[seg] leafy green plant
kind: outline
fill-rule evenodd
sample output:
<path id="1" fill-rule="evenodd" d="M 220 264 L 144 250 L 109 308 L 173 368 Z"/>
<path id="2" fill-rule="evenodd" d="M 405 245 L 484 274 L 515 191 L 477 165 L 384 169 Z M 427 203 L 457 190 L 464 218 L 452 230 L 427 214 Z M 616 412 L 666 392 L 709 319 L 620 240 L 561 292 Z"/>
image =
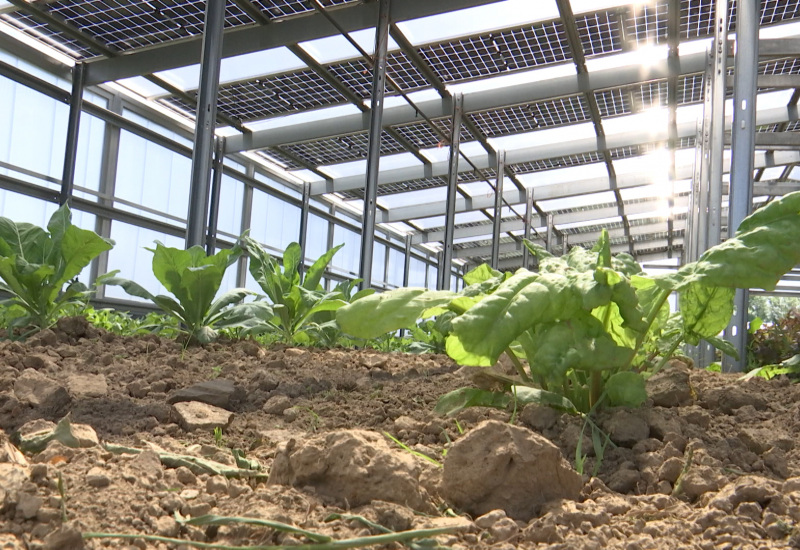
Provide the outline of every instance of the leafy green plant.
<path id="1" fill-rule="evenodd" d="M 331 348 L 341 345 L 346 345 L 351 343 L 337 322 L 335 316 L 335 310 L 317 311 L 305 325 L 305 332 L 310 338 L 314 345 L 325 348 Z M 353 279 L 339 282 L 332 291 L 334 299 L 338 299 L 348 304 L 367 296 L 374 294 L 374 289 L 357 289 L 363 279 Z"/>
<path id="2" fill-rule="evenodd" d="M 263 302 L 240 303 L 246 296 L 254 293 L 242 288 L 237 288 L 224 293 L 215 300 L 226 269 L 237 260 L 241 253 L 239 248 L 222 250 L 208 257 L 202 247 L 194 246 L 187 250 L 167 247 L 157 241 L 155 249 L 147 249 L 153 252 L 152 268 L 156 277 L 174 297 L 163 295 L 154 295 L 132 280 L 111 276 L 103 278 L 103 284 L 120 286 L 130 295 L 150 300 L 170 317 L 173 328 L 188 334 L 189 339 L 204 344 L 215 340 L 218 336 L 217 328 L 243 327 L 251 330 L 258 327 L 273 314 L 270 306 Z"/>
<path id="3" fill-rule="evenodd" d="M 6 218 L 0 218 L 0 282 L 0 289 L 10 294 L 11 298 L 1 304 L 6 307 L 10 328 L 32 326 L 38 329 L 49 327 L 61 316 L 63 310 L 72 304 L 84 302 L 89 298 L 89 289 L 76 279 L 82 270 L 99 254 L 112 248 L 113 241 L 102 238 L 92 231 L 79 228 L 71 223 L 71 212 L 65 204 L 52 215 L 46 230 L 29 223 L 16 223 Z"/>
<path id="4" fill-rule="evenodd" d="M 307 333 L 310 324 L 315 321 L 315 315 L 325 312 L 333 311 L 348 303 L 344 299 L 346 289 L 340 286 L 338 290 L 326 292 L 322 289 L 320 282 L 326 268 L 334 255 L 343 245 L 336 246 L 324 254 L 311 265 L 302 277 L 298 269 L 302 261 L 300 245 L 292 242 L 284 251 L 282 264 L 278 262 L 256 241 L 246 234 L 240 239 L 240 243 L 250 256 L 249 269 L 252 276 L 261 287 L 271 301 L 274 315 L 261 330 L 278 332 L 285 342 L 309 344 L 312 340 Z"/>
<path id="5" fill-rule="evenodd" d="M 736 351 L 716 336 L 728 325 L 733 309 L 734 289 L 757 287 L 772 290 L 782 274 L 800 261 L 800 191 L 774 201 L 745 219 L 734 237 L 704 253 L 698 261 L 684 266 L 674 273 L 650 278 L 642 275 L 634 259 L 624 253 L 612 258 L 606 232 L 590 252 L 576 247 L 560 259 L 529 243 L 528 247 L 539 258 L 540 270 L 537 274 L 522 268 L 506 279 L 487 269 L 473 274 L 461 295 L 416 289 L 400 289 L 367 298 L 337 311 L 337 319 L 345 331 L 362 338 L 411 326 L 416 320 L 449 311 L 455 313 L 446 342 L 447 353 L 459 364 L 489 367 L 505 352 L 516 367 L 517 375 L 512 378 L 489 373 L 516 395 L 515 405 L 538 401 L 572 412 L 588 412 L 605 396 L 605 405 L 639 406 L 646 398 L 642 369 L 649 369 L 646 343 L 670 334 L 670 345 L 650 372 L 657 371 L 684 341 L 696 346 L 702 339 L 729 354 Z M 450 399 L 443 409 L 453 415 L 461 407 L 478 405 L 509 406 L 509 396 L 468 388 Z M 677 292 L 681 316 L 670 320 L 667 299 L 672 292 Z"/>
<path id="6" fill-rule="evenodd" d="M 769 325 L 764 325 L 751 333 L 748 339 L 748 357 L 750 364 L 756 367 L 778 364 L 800 353 L 800 310 L 792 309 L 774 323 Z"/>

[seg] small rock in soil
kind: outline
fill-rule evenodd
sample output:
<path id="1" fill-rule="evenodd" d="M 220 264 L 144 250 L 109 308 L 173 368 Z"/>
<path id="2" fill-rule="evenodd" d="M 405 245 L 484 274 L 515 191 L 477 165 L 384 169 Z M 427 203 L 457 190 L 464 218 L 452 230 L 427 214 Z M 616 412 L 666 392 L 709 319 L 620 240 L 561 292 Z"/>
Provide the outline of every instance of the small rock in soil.
<path id="1" fill-rule="evenodd" d="M 419 511 L 432 511 L 427 493 L 419 484 L 422 468 L 432 467 L 404 451 L 391 448 L 384 438 L 375 433 L 362 430 L 336 431 L 302 441 L 293 439 L 279 446 L 269 475 L 268 484 L 290 485 L 298 487 L 313 487 L 318 495 L 329 497 L 341 505 L 360 506 L 368 503 L 374 499 L 403 504 Z"/>
<path id="2" fill-rule="evenodd" d="M 233 418 L 234 414 L 226 410 L 203 403 L 192 401 L 188 402 L 183 402 L 173 405 L 178 416 L 179 424 L 187 431 L 192 431 L 197 429 L 211 431 L 216 427 L 224 428 L 228 427 Z"/>
<path id="3" fill-rule="evenodd" d="M 93 467 L 87 472 L 85 480 L 87 484 L 91 487 L 97 488 L 101 488 L 106 487 L 110 485 L 110 478 L 106 474 L 103 468 L 97 467 Z"/>
<path id="4" fill-rule="evenodd" d="M 641 415 L 641 410 L 636 413 L 626 410 L 617 410 L 612 415 L 605 425 L 611 441 L 618 445 L 625 447 L 632 447 L 638 442 L 647 439 L 650 433 L 650 428 L 646 420 Z"/>
<path id="5" fill-rule="evenodd" d="M 713 468 L 706 466 L 696 465 L 691 467 L 687 473 L 678 480 L 683 492 L 692 502 L 705 493 L 718 490 L 724 482 L 724 478 Z"/>
<path id="6" fill-rule="evenodd" d="M 81 550 L 85 547 L 83 538 L 80 531 L 74 528 L 66 526 L 63 526 L 47 535 L 44 541 L 43 550 Z"/>
<path id="7" fill-rule="evenodd" d="M 282 415 L 286 409 L 292 406 L 292 401 L 288 396 L 282 395 L 274 395 L 266 401 L 262 409 L 266 414 Z"/>
<path id="8" fill-rule="evenodd" d="M 689 370 L 685 364 L 678 360 L 671 360 L 663 370 L 648 378 L 646 386 L 648 396 L 652 399 L 655 406 L 668 407 L 676 407 L 691 404 L 692 398 L 689 375 Z"/>
<path id="9" fill-rule="evenodd" d="M 33 406 L 41 410 L 43 414 L 52 415 L 62 415 L 70 405 L 71 399 L 67 391 L 64 387 L 32 369 L 25 369 L 14 384 L 14 394 L 19 401 Z"/>
<path id="10" fill-rule="evenodd" d="M 747 389 L 748 383 L 740 386 L 730 386 L 710 391 L 704 396 L 703 403 L 708 409 L 719 409 L 728 414 L 733 414 L 737 409 L 749 405 L 753 407 L 757 410 L 764 410 L 768 407 L 765 399 L 759 395 Z"/>
<path id="11" fill-rule="evenodd" d="M 442 490 L 444 496 L 451 504 L 473 515 L 481 515 L 495 509 L 503 509 L 509 517 L 527 522 L 537 514 L 544 503 L 557 499 L 578 499 L 582 484 L 581 476 L 575 472 L 562 456 L 560 450 L 547 439 L 530 430 L 491 420 L 482 423 L 453 444 L 444 462 Z"/>
<path id="12" fill-rule="evenodd" d="M 77 398 L 96 397 L 100 397 L 105 396 L 108 392 L 108 385 L 105 376 L 99 374 L 95 375 L 91 374 L 70 374 L 67 378 L 66 383 L 71 395 Z"/>
<path id="13" fill-rule="evenodd" d="M 525 406 L 520 415 L 520 421 L 541 433 L 553 427 L 558 420 L 560 413 L 551 407 L 534 404 L 530 404 Z"/>
<path id="14" fill-rule="evenodd" d="M 176 391 L 167 399 L 167 403 L 172 404 L 193 401 L 200 402 L 224 409 L 231 410 L 243 401 L 245 395 L 245 391 L 231 380 L 220 378 L 206 381 Z"/>

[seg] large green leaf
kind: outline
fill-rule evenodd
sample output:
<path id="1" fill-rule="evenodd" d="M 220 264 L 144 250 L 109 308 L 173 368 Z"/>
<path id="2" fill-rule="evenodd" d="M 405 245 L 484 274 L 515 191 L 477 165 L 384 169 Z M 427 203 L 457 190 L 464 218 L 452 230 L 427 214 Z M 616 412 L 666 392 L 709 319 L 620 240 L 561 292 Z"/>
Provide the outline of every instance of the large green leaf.
<path id="1" fill-rule="evenodd" d="M 766 290 L 773 290 L 781 276 L 800 262 L 800 192 L 794 192 L 768 204 L 747 217 L 741 224 L 734 237 L 706 251 L 697 262 L 683 266 L 676 275 L 665 279 L 680 290 L 693 282 L 701 282 L 708 286 L 739 288 L 762 288 Z"/>
<path id="2" fill-rule="evenodd" d="M 445 305 L 455 297 L 455 293 L 447 291 L 433 291 L 422 288 L 401 288 L 378 294 L 374 294 L 360 299 L 337 310 L 336 319 L 343 331 L 353 336 L 366 339 L 374 338 L 393 331 L 413 327 L 424 311 L 431 308 Z"/>
<path id="3" fill-rule="evenodd" d="M 327 251 L 321 256 L 310 266 L 305 275 L 302 286 L 306 289 L 311 290 L 317 290 L 325 270 L 335 254 L 345 245 L 341 244 Z"/>
<path id="4" fill-rule="evenodd" d="M 5 257 L 14 255 L 33 263 L 43 263 L 49 254 L 50 248 L 47 243 L 49 236 L 45 230 L 37 226 L 26 223 L 16 223 L 9 219 L 0 217 L 0 238 L 4 243 L 0 250 Z"/>
<path id="5" fill-rule="evenodd" d="M 73 225 L 68 225 L 64 231 L 61 240 L 61 253 L 64 263 L 63 270 L 58 280 L 53 283 L 59 288 L 67 281 L 77 276 L 99 254 L 112 248 L 114 242 L 109 242 L 92 231 L 79 228 Z"/>
<path id="6" fill-rule="evenodd" d="M 569 318 L 582 307 L 583 298 L 570 279 L 562 275 L 550 273 L 540 275 L 521 270 L 502 283 L 494 293 L 473 306 L 452 322 L 453 331 L 447 340 L 447 354 L 460 364 L 478 366 L 492 366 L 502 352 L 522 333 L 536 324 Z"/>
<path id="7" fill-rule="evenodd" d="M 647 399 L 647 395 L 645 381 L 643 377 L 640 373 L 629 371 L 623 371 L 612 374 L 605 383 L 605 390 L 609 400 L 609 405 L 614 406 L 621 406 L 635 408 L 643 404 Z"/>
<path id="8" fill-rule="evenodd" d="M 474 407 L 487 407 L 505 409 L 511 401 L 511 397 L 505 393 L 478 389 L 476 388 L 465 387 L 450 392 L 440 397 L 433 411 L 444 416 L 454 416 L 461 411 L 467 408 Z"/>
<path id="9" fill-rule="evenodd" d="M 708 338 L 716 335 L 726 328 L 733 313 L 735 289 L 722 287 L 711 287 L 694 281 L 679 293 L 679 306 L 683 319 L 685 338 L 690 345 L 697 345 L 701 339 Z"/>
<path id="10" fill-rule="evenodd" d="M 502 275 L 501 272 L 495 270 L 490 267 L 489 264 L 484 263 L 466 273 L 463 277 L 464 284 L 467 285 L 479 284 L 491 279 Z"/>

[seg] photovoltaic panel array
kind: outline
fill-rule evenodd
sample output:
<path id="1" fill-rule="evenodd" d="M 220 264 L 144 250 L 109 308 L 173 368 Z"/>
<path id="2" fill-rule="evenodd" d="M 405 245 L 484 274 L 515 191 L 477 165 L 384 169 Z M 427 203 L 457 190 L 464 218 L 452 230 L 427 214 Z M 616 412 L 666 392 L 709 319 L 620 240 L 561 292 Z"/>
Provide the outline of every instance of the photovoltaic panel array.
<path id="1" fill-rule="evenodd" d="M 360 99 L 367 99 L 371 97 L 372 79 L 372 70 L 363 59 L 353 59 L 329 65 L 328 70 L 351 89 Z M 403 91 L 410 92 L 426 87 L 430 85 L 424 77 L 405 54 L 401 52 L 393 52 L 387 55 L 387 74 L 401 87 Z M 396 93 L 393 89 L 387 85 L 385 92 L 388 95 Z"/>
<path id="2" fill-rule="evenodd" d="M 244 122 L 262 119 L 273 116 L 345 103 L 347 99 L 311 69 L 272 76 L 266 78 L 223 85 L 218 90 L 218 112 Z M 193 112 L 194 108 L 177 97 L 169 96 L 161 100 L 167 103 Z M 196 98 L 197 91 L 187 92 Z"/>
<path id="3" fill-rule="evenodd" d="M 418 52 L 432 68 L 440 79 L 445 82 L 457 82 L 506 73 L 529 68 L 557 63 L 570 59 L 570 53 L 563 25 L 559 22 L 550 22 L 457 39 L 443 43 L 419 47 Z"/>
<path id="4" fill-rule="evenodd" d="M 53 14 L 112 49 L 118 51 L 125 51 L 173 40 L 202 34 L 204 26 L 205 0 L 121 2 L 102 0 L 60 0 L 47 4 L 47 9 Z M 225 12 L 225 28 L 254 24 L 254 21 L 233 2 L 227 2 Z"/>
<path id="5" fill-rule="evenodd" d="M 251 0 L 252 4 L 260 9 L 264 15 L 271 19 L 280 19 L 295 15 L 307 14 L 314 11 L 313 5 L 307 0 Z M 360 0 L 319 0 L 324 9 L 356 2 Z"/>
<path id="6" fill-rule="evenodd" d="M 554 158 L 514 164 L 510 166 L 515 174 L 524 174 L 564 167 L 584 165 L 603 161 L 603 156 L 596 152 L 583 154 L 564 156 Z"/>
<path id="7" fill-rule="evenodd" d="M 653 4 L 641 4 L 633 5 L 628 14 L 628 19 L 627 23 L 629 32 L 629 38 L 639 44 L 659 44 L 666 43 L 668 31 L 668 2 L 660 1 Z"/>
<path id="8" fill-rule="evenodd" d="M 496 169 L 491 168 L 478 171 L 467 171 L 458 173 L 457 178 L 457 183 L 462 184 L 471 183 L 488 180 L 493 183 L 496 179 L 497 175 Z"/>
<path id="9" fill-rule="evenodd" d="M 26 13 L 20 12 L 12 12 L 0 15 L 0 19 L 29 36 L 43 41 L 58 51 L 77 60 L 91 59 L 102 54 L 85 43 L 73 38 Z"/>
<path id="10" fill-rule="evenodd" d="M 432 178 L 424 178 L 403 182 L 399 182 L 379 184 L 378 189 L 378 196 L 386 196 L 399 193 L 422 190 L 446 186 L 447 180 L 441 177 L 434 177 Z M 340 193 L 346 199 L 364 199 L 364 189 L 355 189 Z"/>
<path id="11" fill-rule="evenodd" d="M 715 0 L 682 0 L 680 14 L 680 30 L 682 38 L 701 38 L 714 35 Z M 800 18 L 800 0 L 762 0 L 761 4 L 760 25 L 765 26 Z M 737 15 L 737 0 L 730 0 L 728 4 L 728 31 L 735 31 Z"/>
<path id="12" fill-rule="evenodd" d="M 366 159 L 369 145 L 369 135 L 366 131 L 360 133 L 338 136 L 320 140 L 302 142 L 282 145 L 277 148 L 281 151 L 290 154 L 305 161 L 309 164 L 315 166 L 329 165 L 358 160 Z M 381 155 L 395 154 L 406 150 L 393 137 L 383 130 L 381 137 Z"/>
<path id="13" fill-rule="evenodd" d="M 420 149 L 424 148 L 443 147 L 449 146 L 450 128 L 452 124 L 452 117 L 444 117 L 431 121 L 441 130 L 441 134 L 437 132 L 426 122 L 421 122 L 397 126 L 392 127 L 412 145 Z M 460 131 L 460 141 L 463 142 L 473 141 L 475 138 L 462 123 Z"/>
<path id="14" fill-rule="evenodd" d="M 472 113 L 468 115 L 486 137 L 502 136 L 531 131 L 540 128 L 552 127 L 591 120 L 591 115 L 583 96 L 576 95 L 563 98 L 537 102 L 500 109 Z"/>
<path id="15" fill-rule="evenodd" d="M 623 22 L 619 11 L 606 11 L 580 16 L 576 16 L 575 21 L 583 48 L 584 55 L 588 57 L 617 52 L 621 51 L 623 46 L 623 36 L 622 32 Z"/>

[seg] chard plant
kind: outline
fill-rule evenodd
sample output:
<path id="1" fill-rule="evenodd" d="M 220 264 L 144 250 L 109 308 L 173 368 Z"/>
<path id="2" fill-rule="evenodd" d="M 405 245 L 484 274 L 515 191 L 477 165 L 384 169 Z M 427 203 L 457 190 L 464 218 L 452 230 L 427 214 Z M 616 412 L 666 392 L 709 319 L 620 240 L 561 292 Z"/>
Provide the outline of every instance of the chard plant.
<path id="1" fill-rule="evenodd" d="M 101 237 L 92 231 L 79 228 L 71 223 L 71 213 L 67 205 L 63 205 L 52 215 L 46 230 L 30 223 L 16 223 L 9 219 L 0 217 L 0 289 L 12 296 L 1 304 L 7 308 L 9 328 L 30 326 L 41 329 L 51 326 L 63 313 L 65 309 L 77 303 L 86 303 L 90 293 L 88 288 L 77 280 L 77 276 L 95 257 L 113 247 L 113 241 Z"/>
<path id="2" fill-rule="evenodd" d="M 272 316 L 272 309 L 264 302 L 241 303 L 244 298 L 254 293 L 244 288 L 237 288 L 224 293 L 215 299 L 227 268 L 237 261 L 242 252 L 240 248 L 222 250 L 209 257 L 201 246 L 193 246 L 187 250 L 168 247 L 156 241 L 156 249 L 146 249 L 153 252 L 152 270 L 157 279 L 175 297 L 164 295 L 154 295 L 132 280 L 114 276 L 115 272 L 102 279 L 103 284 L 120 286 L 130 295 L 150 300 L 168 316 L 173 324 L 173 328 L 188 335 L 189 340 L 204 344 L 214 341 L 218 336 L 218 329 L 240 327 L 246 329 L 255 329 Z"/>
<path id="3" fill-rule="evenodd" d="M 638 406 L 646 399 L 645 382 L 648 349 L 658 348 L 655 341 L 670 342 L 654 372 L 685 342 L 695 345 L 705 339 L 728 354 L 736 351 L 717 336 L 731 320 L 735 288 L 773 289 L 780 277 L 800 261 L 800 191 L 768 204 L 744 220 L 734 236 L 705 252 L 697 262 L 686 264 L 673 274 L 645 277 L 632 257 L 622 254 L 612 257 L 606 232 L 591 251 L 575 248 L 559 259 L 528 242 L 529 249 L 539 258 L 540 272 L 521 269 L 507 277 L 482 266 L 465 276 L 466 288 L 460 293 L 410 289 L 400 289 L 366 298 L 339 310 L 336 317 L 345 332 L 362 338 L 413 326 L 416 321 L 448 311 L 453 313 L 445 350 L 458 364 L 490 367 L 505 353 L 515 365 L 516 376 L 489 374 L 505 384 L 509 393 L 495 393 L 468 387 L 442 397 L 436 410 L 451 415 L 468 406 L 520 406 L 530 402 L 542 403 L 575 413 L 587 413 L 598 405 Z M 670 318 L 667 300 L 671 293 L 677 292 L 681 316 Z"/>
<path id="4" fill-rule="evenodd" d="M 309 344 L 313 341 L 309 331 L 318 330 L 319 324 L 327 320 L 323 314 L 334 311 L 347 304 L 347 294 L 353 290 L 352 284 L 347 288 L 340 286 L 330 292 L 325 292 L 320 284 L 324 272 L 334 255 L 343 245 L 337 246 L 328 251 L 315 261 L 301 277 L 298 267 L 302 261 L 300 245 L 292 242 L 284 251 L 282 263 L 277 262 L 257 241 L 245 234 L 240 240 L 241 247 L 246 250 L 250 256 L 249 269 L 252 276 L 264 291 L 271 302 L 273 315 L 261 328 L 250 330 L 251 334 L 262 332 L 276 332 L 284 342 L 291 343 Z M 351 300 L 359 298 L 369 292 L 349 296 Z"/>

